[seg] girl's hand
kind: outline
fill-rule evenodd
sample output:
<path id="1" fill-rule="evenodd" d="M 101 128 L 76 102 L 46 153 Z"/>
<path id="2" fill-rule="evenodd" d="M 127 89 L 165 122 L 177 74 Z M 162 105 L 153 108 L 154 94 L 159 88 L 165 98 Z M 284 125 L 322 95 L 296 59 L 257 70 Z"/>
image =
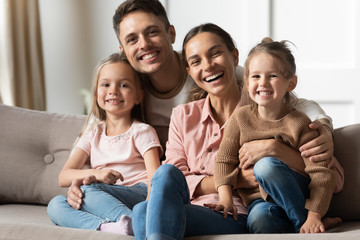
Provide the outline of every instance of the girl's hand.
<path id="1" fill-rule="evenodd" d="M 237 209 L 235 205 L 234 205 L 232 201 L 219 201 L 219 203 L 215 204 L 206 204 L 205 202 L 204 206 L 219 212 L 222 211 L 223 211 L 223 214 L 224 218 L 227 218 L 229 212 L 230 213 L 232 214 L 235 221 L 237 221 Z"/>
<path id="2" fill-rule="evenodd" d="M 223 211 L 223 214 L 224 218 L 227 218 L 228 213 L 232 213 L 235 221 L 237 220 L 237 209 L 235 205 L 233 203 L 231 186 L 229 185 L 222 185 L 218 187 L 218 191 L 220 200 L 218 204 L 204 204 L 204 206 L 212 209 L 216 211 Z"/>
<path id="3" fill-rule="evenodd" d="M 112 185 L 116 183 L 119 178 L 122 182 L 124 179 L 121 173 L 115 170 L 111 169 L 96 169 L 96 171 L 95 176 L 98 181 L 107 184 Z"/>
<path id="4" fill-rule="evenodd" d="M 325 227 L 321 220 L 321 218 L 320 214 L 315 212 L 310 211 L 309 210 L 307 219 L 305 222 L 302 226 L 300 230 L 300 233 L 321 233 L 325 232 Z"/>
<path id="5" fill-rule="evenodd" d="M 300 147 L 299 151 L 300 151 L 302 156 L 304 157 L 308 157 L 310 161 L 315 162 L 323 161 L 329 159 L 333 156 L 334 146 L 332 132 L 329 128 L 323 126 L 319 121 L 316 121 L 309 124 L 309 128 L 313 129 L 318 130 L 318 131 L 320 135 L 316 138 L 305 144 Z M 333 161 L 332 164 L 334 164 Z"/>

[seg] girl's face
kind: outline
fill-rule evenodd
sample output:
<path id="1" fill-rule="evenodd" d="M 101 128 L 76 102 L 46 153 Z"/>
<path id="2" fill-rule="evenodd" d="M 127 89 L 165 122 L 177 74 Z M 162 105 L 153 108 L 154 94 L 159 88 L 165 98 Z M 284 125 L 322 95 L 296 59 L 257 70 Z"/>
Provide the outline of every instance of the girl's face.
<path id="1" fill-rule="evenodd" d="M 211 95 L 221 96 L 226 95 L 230 89 L 230 91 L 237 88 L 237 85 L 235 77 L 235 67 L 238 63 L 238 52 L 236 48 L 231 52 L 220 37 L 215 34 L 208 32 L 204 32 L 196 35 L 188 41 L 185 47 L 186 60 L 189 66 L 187 70 L 198 86 L 207 92 Z"/>
<path id="2" fill-rule="evenodd" d="M 281 62 L 274 58 L 269 54 L 260 52 L 255 54 L 251 59 L 249 63 L 249 74 L 247 78 L 248 83 L 247 84 L 249 94 L 252 100 L 258 104 L 259 110 L 263 108 L 270 108 L 277 111 L 284 106 L 284 97 L 286 93 L 292 91 L 296 86 L 297 80 L 296 76 L 292 77 L 286 80 L 281 72 Z"/>
<path id="3" fill-rule="evenodd" d="M 100 71 L 99 76 L 97 87 L 97 102 L 100 107 L 106 112 L 107 116 L 110 114 L 117 117 L 127 117 L 131 116 L 131 111 L 134 106 L 135 105 L 140 103 L 142 99 L 142 93 L 136 81 L 137 81 L 135 73 L 131 67 L 127 63 L 119 62 L 104 65 Z"/>

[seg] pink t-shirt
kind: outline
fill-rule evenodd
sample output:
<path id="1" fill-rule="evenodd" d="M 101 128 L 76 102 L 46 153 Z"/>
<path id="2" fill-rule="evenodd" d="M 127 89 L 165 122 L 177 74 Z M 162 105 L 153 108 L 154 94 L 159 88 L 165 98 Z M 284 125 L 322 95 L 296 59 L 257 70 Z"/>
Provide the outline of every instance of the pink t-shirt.
<path id="1" fill-rule="evenodd" d="M 191 203 L 202 206 L 205 203 L 218 203 L 219 197 L 217 193 L 205 195 L 195 198 L 193 196 L 195 189 L 202 179 L 208 176 L 213 176 L 214 172 L 214 166 L 216 155 L 218 151 L 223 134 L 225 125 L 221 126 L 215 121 L 210 110 L 209 102 L 208 98 L 181 105 L 173 109 L 169 130 L 169 136 L 166 148 L 166 159 L 164 163 L 173 164 L 181 170 L 185 176 L 190 191 Z M 246 208 L 242 205 L 239 197 L 234 193 L 233 199 L 239 214 L 247 214 Z"/>
<path id="2" fill-rule="evenodd" d="M 124 177 L 124 181 L 118 180 L 116 184 L 127 186 L 130 186 L 141 182 L 147 184 L 148 182 L 146 169 L 143 157 L 146 152 L 151 148 L 158 147 L 160 156 L 162 155 L 162 149 L 155 131 L 150 125 L 136 121 L 134 121 L 131 127 L 123 134 L 115 136 L 106 136 L 106 125 L 104 121 L 99 121 L 96 126 L 86 130 L 77 143 L 76 146 L 85 151 L 90 157 L 90 164 L 92 168 L 101 169 L 111 168 L 121 173 Z"/>

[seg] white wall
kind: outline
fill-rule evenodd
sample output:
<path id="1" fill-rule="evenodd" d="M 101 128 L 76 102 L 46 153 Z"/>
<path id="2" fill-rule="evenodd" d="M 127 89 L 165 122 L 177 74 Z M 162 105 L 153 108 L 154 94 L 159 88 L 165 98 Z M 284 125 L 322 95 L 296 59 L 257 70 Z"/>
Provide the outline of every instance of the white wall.
<path id="1" fill-rule="evenodd" d="M 231 34 L 240 52 L 240 64 L 244 62 L 249 49 L 263 37 L 269 35 L 268 22 L 269 13 L 266 8 L 258 8 L 259 5 L 267 6 L 269 5 L 268 1 L 260 0 L 227 0 L 223 1 L 213 0 L 180 0 L 182 1 L 167 0 L 168 10 L 168 16 L 171 23 L 175 26 L 177 34 L 176 41 L 173 48 L 180 51 L 182 46 L 182 41 L 186 34 L 192 27 L 205 23 L 213 23 L 218 25 Z M 258 15 L 262 16 L 262 18 L 257 18 L 255 22 L 251 16 L 251 15 L 256 13 Z"/>
<path id="2" fill-rule="evenodd" d="M 360 18 L 359 14 L 360 10 L 360 2 L 356 0 L 315 0 L 288 1 L 286 0 L 272 0 L 272 36 L 276 39 L 288 39 L 294 42 L 296 46 L 294 53 L 297 62 L 299 83 L 296 90 L 299 95 L 308 99 L 313 99 L 319 103 L 323 108 L 333 119 L 334 126 L 337 127 L 360 122 L 360 96 L 357 90 L 360 86 Z"/>
<path id="3" fill-rule="evenodd" d="M 122 1 L 80 0 L 40 0 L 40 7 L 44 61 L 45 63 L 45 77 L 46 87 L 47 109 L 50 112 L 67 113 L 83 113 L 84 107 L 82 96 L 78 93 L 81 88 L 91 89 L 93 70 L 99 60 L 118 50 L 118 42 L 112 27 L 112 17 L 116 8 Z"/>
<path id="4" fill-rule="evenodd" d="M 357 90 L 360 86 L 360 48 L 358 44 L 360 36 L 360 14 L 359 16 L 360 4 L 355 0 L 319 0 L 315 1 L 307 0 L 195 0 L 161 0 L 167 9 L 170 22 L 175 26 L 177 34 L 174 49 L 181 50 L 182 42 L 185 35 L 192 27 L 202 23 L 211 22 L 217 24 L 230 33 L 236 42 L 240 52 L 240 64 L 244 63 L 248 50 L 266 36 L 270 36 L 277 40 L 287 39 L 293 41 L 297 48 L 293 50 L 298 64 L 299 85 L 296 92 L 302 97 L 318 101 L 333 119 L 335 127 L 360 122 L 360 98 Z M 47 108 L 49 112 L 82 113 L 84 108 L 82 98 L 78 92 L 80 88 L 90 88 L 93 68 L 100 59 L 118 50 L 118 43 L 112 27 L 112 17 L 116 7 L 123 1 L 83 0 L 40 0 L 40 6 L 43 37 L 47 99 Z"/>

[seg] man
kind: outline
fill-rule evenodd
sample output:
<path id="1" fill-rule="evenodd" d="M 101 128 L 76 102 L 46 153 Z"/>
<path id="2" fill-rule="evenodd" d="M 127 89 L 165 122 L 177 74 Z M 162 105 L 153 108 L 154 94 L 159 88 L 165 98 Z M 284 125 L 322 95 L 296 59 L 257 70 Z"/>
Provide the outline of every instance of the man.
<path id="1" fill-rule="evenodd" d="M 165 10 L 159 1 L 135 0 L 125 2 L 118 7 L 113 17 L 113 25 L 115 32 L 120 44 L 120 49 L 127 57 L 130 63 L 136 71 L 146 74 L 147 78 L 146 87 L 148 97 L 146 100 L 150 103 L 146 106 L 147 114 L 147 119 L 152 126 L 157 130 L 162 146 L 165 146 L 172 108 L 187 101 L 188 93 L 194 84 L 194 81 L 188 76 L 180 54 L 174 51 L 172 45 L 175 41 L 176 32 L 174 26 L 170 24 Z"/>

